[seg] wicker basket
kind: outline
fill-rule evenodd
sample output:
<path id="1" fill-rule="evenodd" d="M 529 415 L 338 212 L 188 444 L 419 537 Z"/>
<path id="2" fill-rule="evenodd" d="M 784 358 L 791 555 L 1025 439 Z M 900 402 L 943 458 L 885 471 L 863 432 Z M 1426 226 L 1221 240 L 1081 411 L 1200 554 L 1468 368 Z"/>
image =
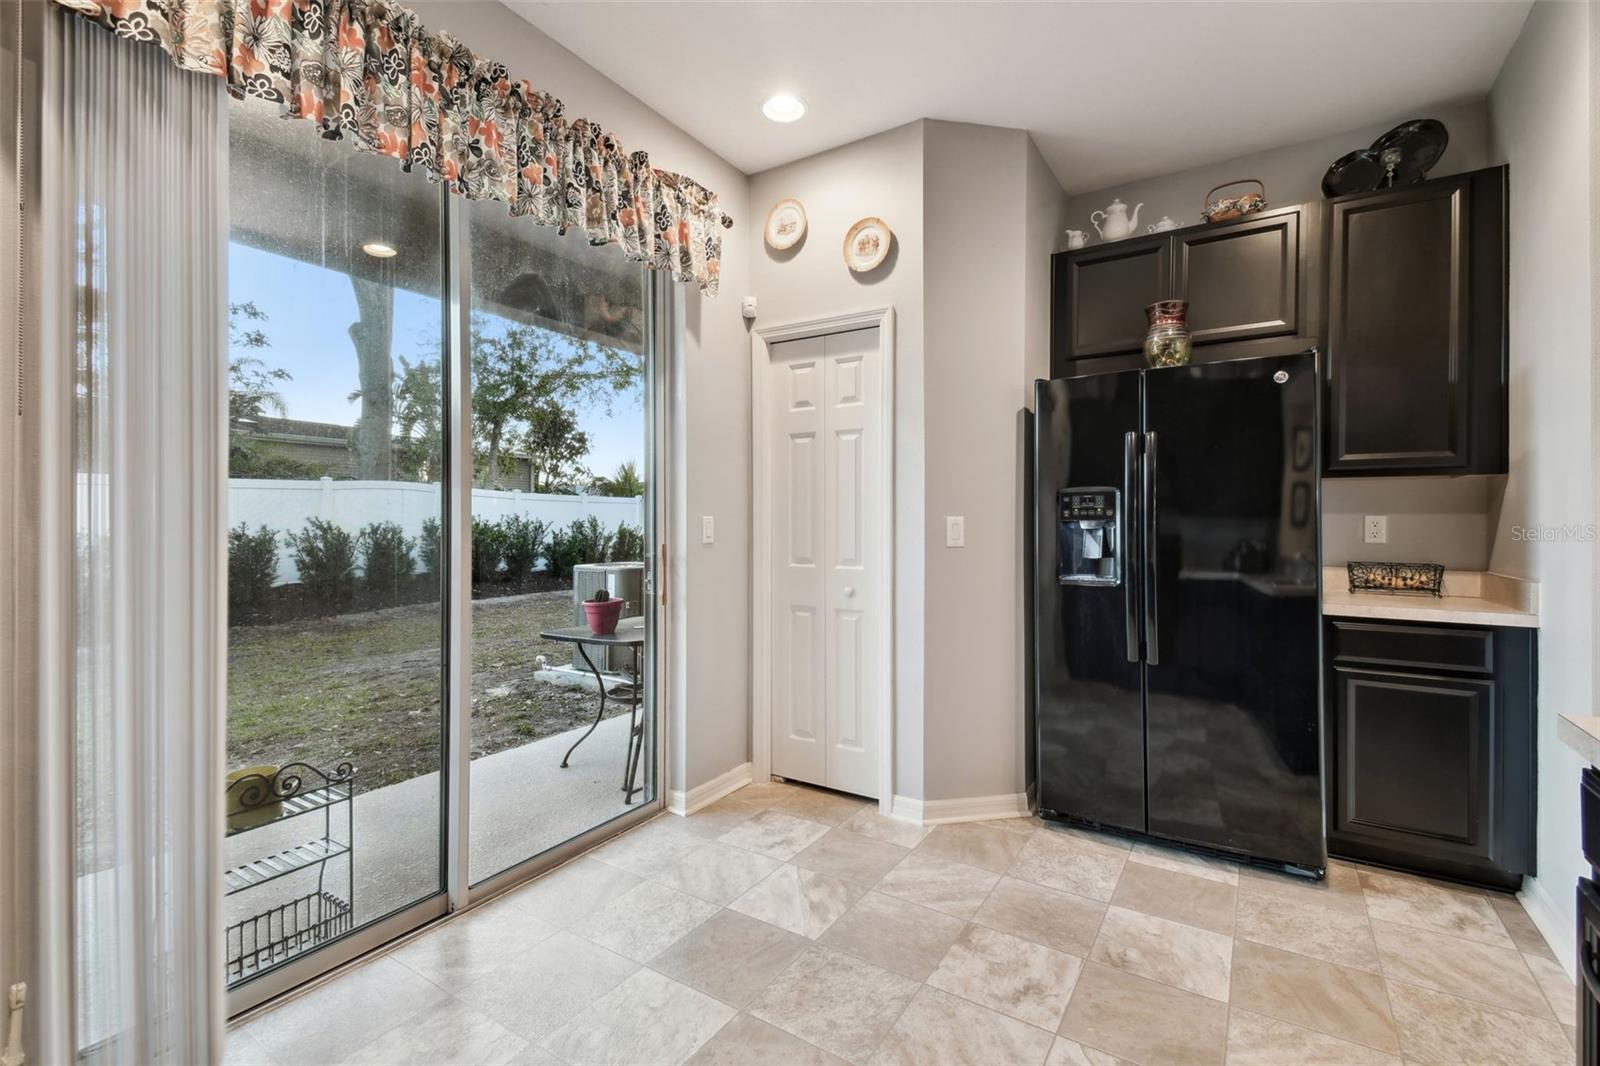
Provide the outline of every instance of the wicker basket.
<path id="1" fill-rule="evenodd" d="M 1259 179 L 1241 179 L 1217 185 L 1208 191 L 1202 215 L 1205 222 L 1212 223 L 1230 221 L 1261 210 L 1267 206 L 1264 185 Z M 1259 191 L 1245 193 L 1231 197 L 1214 198 L 1219 191 L 1236 185 L 1255 184 Z"/>

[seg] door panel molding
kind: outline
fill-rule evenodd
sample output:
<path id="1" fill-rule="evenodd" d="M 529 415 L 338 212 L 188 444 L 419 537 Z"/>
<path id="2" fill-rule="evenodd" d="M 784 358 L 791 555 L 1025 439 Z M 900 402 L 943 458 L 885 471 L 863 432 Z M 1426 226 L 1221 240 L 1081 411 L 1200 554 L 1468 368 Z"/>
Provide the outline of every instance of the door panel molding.
<path id="1" fill-rule="evenodd" d="M 860 656 L 875 658 L 880 665 L 873 689 L 857 691 L 857 698 L 879 706 L 878 798 L 881 811 L 888 812 L 893 799 L 894 703 L 893 635 L 894 395 L 894 309 L 888 306 L 753 329 L 752 334 L 752 435 L 754 482 L 753 519 L 753 594 L 751 662 L 751 778 L 760 783 L 772 774 L 774 646 L 774 490 L 771 479 L 762 474 L 771 467 L 776 398 L 788 383 L 781 383 L 772 359 L 774 345 L 876 327 L 880 370 L 877 405 L 882 437 L 877 471 L 859 470 L 864 486 L 877 482 L 876 495 L 883 519 L 872 529 L 856 529 L 869 556 L 878 559 L 877 572 L 864 577 L 873 584 L 868 602 L 879 604 L 875 620 L 860 636 Z M 823 398 L 832 405 L 851 406 L 871 403 L 870 390 L 864 390 L 861 377 L 836 382 L 835 395 Z"/>

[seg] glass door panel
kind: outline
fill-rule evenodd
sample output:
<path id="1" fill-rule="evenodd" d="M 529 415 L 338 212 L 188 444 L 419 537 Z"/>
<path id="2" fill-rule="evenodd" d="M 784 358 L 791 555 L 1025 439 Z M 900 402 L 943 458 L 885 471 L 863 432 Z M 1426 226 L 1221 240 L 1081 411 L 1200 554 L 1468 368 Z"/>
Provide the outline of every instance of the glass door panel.
<path id="1" fill-rule="evenodd" d="M 467 204 L 470 267 L 473 484 L 471 499 L 472 648 L 469 882 L 479 883 L 614 818 L 655 803 L 653 706 L 645 671 L 648 632 L 645 545 L 649 544 L 645 476 L 649 470 L 647 360 L 650 298 L 646 270 L 607 249 L 600 253 L 577 236 L 508 216 L 503 203 Z M 619 618 L 617 632 L 604 645 L 552 638 L 550 632 L 587 633 L 586 611 Z"/>
<path id="2" fill-rule="evenodd" d="M 228 979 L 232 986 L 442 890 L 443 621 L 440 537 L 444 405 L 441 373 L 442 269 L 440 190 L 387 160 L 311 135 L 304 123 L 282 120 L 272 105 L 246 99 L 231 104 L 230 352 L 228 537 L 229 599 L 227 921 Z"/>

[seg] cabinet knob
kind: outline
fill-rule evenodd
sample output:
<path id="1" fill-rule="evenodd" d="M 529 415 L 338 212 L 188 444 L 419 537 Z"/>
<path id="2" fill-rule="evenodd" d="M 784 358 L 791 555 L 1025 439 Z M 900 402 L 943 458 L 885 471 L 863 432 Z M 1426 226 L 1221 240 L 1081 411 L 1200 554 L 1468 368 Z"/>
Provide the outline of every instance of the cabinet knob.
<path id="1" fill-rule="evenodd" d="M 853 586 L 844 586 L 843 593 L 846 598 L 851 598 L 855 595 L 855 590 Z"/>

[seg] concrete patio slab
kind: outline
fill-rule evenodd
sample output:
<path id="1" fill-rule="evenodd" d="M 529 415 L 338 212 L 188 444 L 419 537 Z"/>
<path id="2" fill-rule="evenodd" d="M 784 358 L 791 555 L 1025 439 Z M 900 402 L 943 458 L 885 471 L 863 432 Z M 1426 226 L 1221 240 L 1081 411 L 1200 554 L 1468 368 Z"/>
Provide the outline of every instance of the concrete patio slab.
<path id="1" fill-rule="evenodd" d="M 605 720 L 575 752 L 567 769 L 559 766 L 563 754 L 584 730 L 577 729 L 472 760 L 470 802 L 470 881 L 481 881 L 640 805 L 625 805 L 622 788 L 628 729 L 627 714 Z M 353 821 L 356 925 L 365 923 L 439 891 L 442 875 L 440 848 L 443 788 L 441 774 L 434 772 L 354 796 Z M 224 861 L 230 866 L 323 836 L 321 811 L 228 838 Z M 226 911 L 229 924 L 317 889 L 317 872 L 308 869 L 227 898 Z M 341 857 L 328 864 L 327 887 L 342 898 L 348 894 L 348 867 Z M 333 807 L 333 837 L 344 838 L 344 808 Z M 640 764 L 645 776 L 652 761 L 647 751 Z"/>

